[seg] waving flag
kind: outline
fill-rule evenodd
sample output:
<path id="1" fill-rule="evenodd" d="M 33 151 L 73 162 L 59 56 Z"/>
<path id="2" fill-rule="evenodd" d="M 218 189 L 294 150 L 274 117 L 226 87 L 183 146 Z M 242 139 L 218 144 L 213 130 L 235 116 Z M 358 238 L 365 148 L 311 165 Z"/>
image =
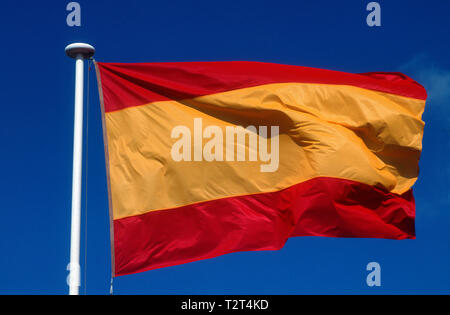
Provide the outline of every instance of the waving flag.
<path id="1" fill-rule="evenodd" d="M 421 118 L 425 106 L 426 92 L 422 86 L 401 73 L 376 73 L 354 74 L 295 66 L 253 62 L 190 62 L 186 63 L 144 63 L 140 64 L 96 63 L 103 114 L 112 231 L 114 275 L 119 276 L 209 258 L 236 251 L 280 249 L 290 236 L 357 237 L 399 239 L 414 238 L 415 205 L 411 189 L 417 178 L 424 124 Z"/>

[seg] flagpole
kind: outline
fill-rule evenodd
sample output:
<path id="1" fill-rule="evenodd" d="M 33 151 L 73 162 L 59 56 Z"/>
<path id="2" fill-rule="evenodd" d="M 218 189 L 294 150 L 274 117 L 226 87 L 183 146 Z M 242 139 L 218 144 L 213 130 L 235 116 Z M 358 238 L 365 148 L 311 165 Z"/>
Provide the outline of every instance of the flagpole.
<path id="1" fill-rule="evenodd" d="M 84 59 L 89 59 L 94 55 L 95 49 L 91 45 L 83 43 L 74 43 L 66 46 L 65 51 L 68 56 L 76 60 L 75 95 L 74 107 L 75 105 L 74 130 L 73 155 L 72 201 L 71 223 L 70 263 L 68 267 L 70 271 L 68 281 L 70 295 L 78 295 L 80 284 L 80 266 L 79 262 L 80 250 L 80 235 L 81 213 L 81 194 L 82 172 L 82 154 L 83 132 L 83 99 L 84 77 Z"/>

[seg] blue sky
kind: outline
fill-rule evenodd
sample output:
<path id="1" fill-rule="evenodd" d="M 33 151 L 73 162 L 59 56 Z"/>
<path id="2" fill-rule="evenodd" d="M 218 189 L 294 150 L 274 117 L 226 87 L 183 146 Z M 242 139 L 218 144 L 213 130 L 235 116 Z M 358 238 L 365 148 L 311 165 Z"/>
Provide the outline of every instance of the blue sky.
<path id="1" fill-rule="evenodd" d="M 74 62 L 64 55 L 64 47 L 71 42 L 84 41 L 97 47 L 96 60 L 106 62 L 151 62 L 176 61 L 251 60 L 308 66 L 351 72 L 402 71 L 426 86 L 429 96 L 423 118 L 426 122 L 419 179 L 414 188 L 417 207 L 417 239 L 400 241 L 365 239 L 291 238 L 281 251 L 235 253 L 212 259 L 116 278 L 115 293 L 122 294 L 262 294 L 346 293 L 377 294 L 450 293 L 450 166 L 448 159 L 450 152 L 450 44 L 450 1 L 380 1 L 382 27 L 371 28 L 366 25 L 366 1 L 302 1 L 99 1 L 81 1 L 81 27 L 67 27 L 66 22 L 66 1 L 19 1 L 4 0 L 0 12 L 1 57 L 0 96 L 2 113 L 0 120 L 1 156 L 0 205 L 0 294 L 67 294 L 66 267 L 69 259 L 73 123 Z M 88 147 L 87 284 L 84 280 L 80 291 L 90 294 L 108 294 L 111 271 L 108 208 L 101 120 L 95 72 L 90 72 L 90 94 Z M 382 270 L 382 287 L 366 286 L 366 265 L 372 261 L 380 262 Z M 84 244 L 81 261 L 84 276 Z M 82 244 L 86 240 L 82 229 Z"/>

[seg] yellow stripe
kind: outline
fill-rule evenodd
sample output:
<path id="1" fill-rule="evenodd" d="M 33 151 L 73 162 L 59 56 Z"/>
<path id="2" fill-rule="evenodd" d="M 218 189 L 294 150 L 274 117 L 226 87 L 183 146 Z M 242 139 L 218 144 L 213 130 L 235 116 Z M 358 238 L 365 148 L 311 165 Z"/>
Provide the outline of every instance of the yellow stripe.
<path id="1" fill-rule="evenodd" d="M 248 194 L 276 191 L 318 176 L 342 178 L 382 187 L 396 193 L 403 193 L 411 187 L 417 178 L 417 165 L 420 152 L 424 123 L 420 120 L 425 101 L 349 86 L 287 83 L 259 86 L 199 97 L 189 100 L 159 102 L 105 114 L 109 152 L 111 189 L 114 219 L 141 214 L 154 210 L 166 209 L 203 201 Z M 226 126 L 280 126 L 279 149 L 279 169 L 272 173 L 260 173 L 261 162 L 240 161 L 228 162 L 199 162 L 173 161 L 170 148 L 177 140 L 171 138 L 171 130 L 178 125 L 186 125 L 193 131 L 194 118 L 202 118 L 204 129 L 211 124 L 220 127 L 225 135 Z M 225 143 L 223 149 L 225 157 Z"/>

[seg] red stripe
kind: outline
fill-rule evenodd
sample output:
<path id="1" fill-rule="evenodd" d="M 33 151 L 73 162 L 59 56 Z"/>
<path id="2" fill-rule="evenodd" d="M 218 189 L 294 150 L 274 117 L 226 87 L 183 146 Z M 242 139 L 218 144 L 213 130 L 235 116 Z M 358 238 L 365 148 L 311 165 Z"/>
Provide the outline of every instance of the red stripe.
<path id="1" fill-rule="evenodd" d="M 220 199 L 168 210 L 153 211 L 142 215 L 114 220 L 115 271 L 118 276 L 210 258 L 232 252 L 258 250 L 273 250 L 282 248 L 289 236 L 305 236 L 354 237 L 400 239 L 415 239 L 414 219 L 415 215 L 414 199 L 411 191 L 399 196 L 368 185 L 346 180 L 330 178 L 316 178 L 280 191 Z"/>
<path id="2" fill-rule="evenodd" d="M 97 63 L 100 71 L 103 92 L 105 111 L 109 112 L 157 101 L 185 99 L 237 89 L 273 83 L 314 83 L 348 85 L 425 100 L 426 92 L 422 86 L 410 78 L 400 73 L 376 73 L 354 74 L 313 68 L 257 62 L 181 62 L 179 63 Z"/>

